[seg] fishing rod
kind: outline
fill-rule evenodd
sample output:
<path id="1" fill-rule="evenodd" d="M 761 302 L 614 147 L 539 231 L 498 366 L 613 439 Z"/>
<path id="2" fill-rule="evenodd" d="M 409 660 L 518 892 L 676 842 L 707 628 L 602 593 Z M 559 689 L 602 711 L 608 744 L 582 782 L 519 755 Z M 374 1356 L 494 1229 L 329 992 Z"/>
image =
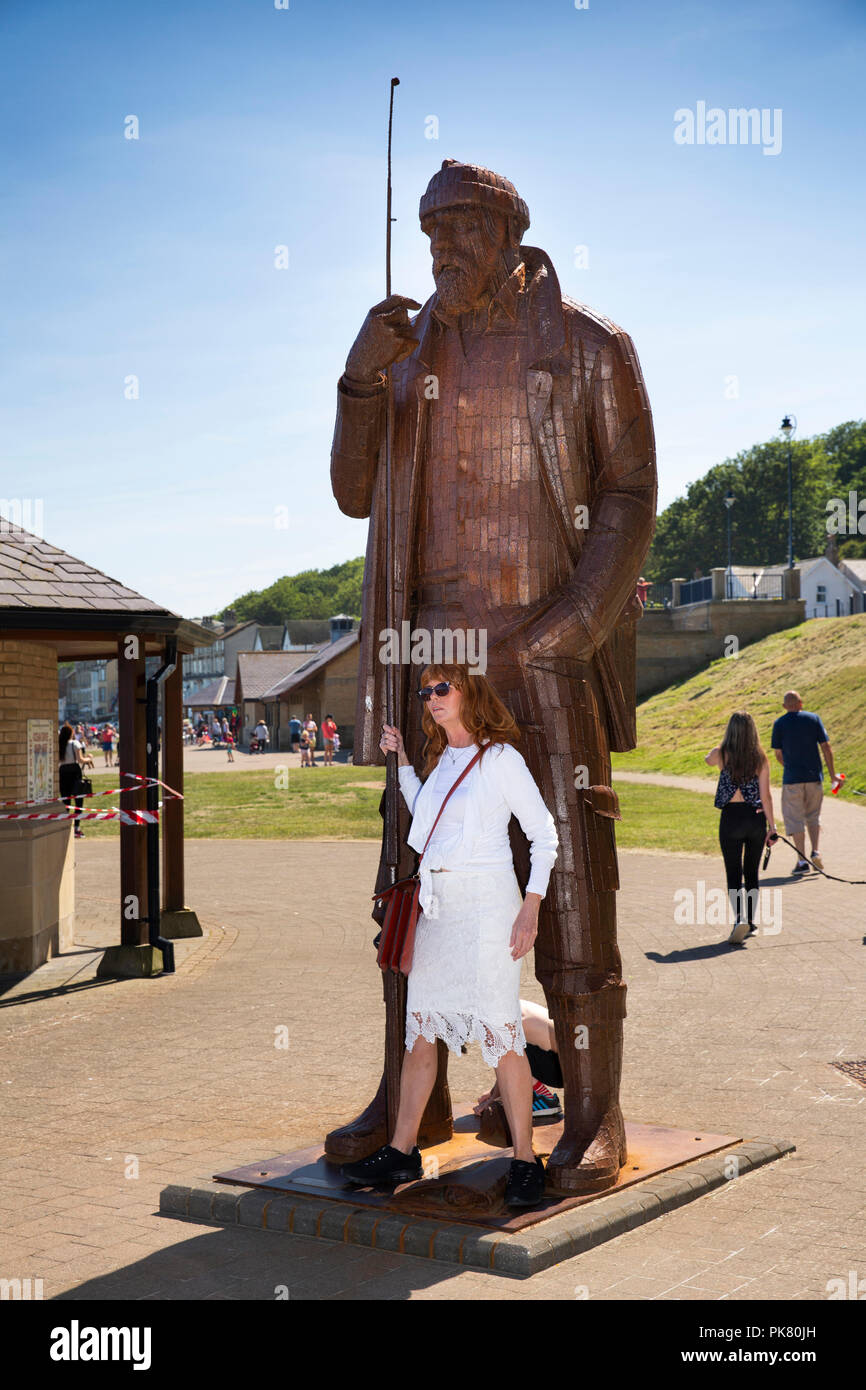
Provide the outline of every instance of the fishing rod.
<path id="1" fill-rule="evenodd" d="M 386 562 L 386 626 L 390 632 L 394 631 L 394 598 L 395 580 L 392 469 L 394 398 L 392 371 L 390 365 L 386 371 L 385 486 L 386 533 L 385 538 Z M 386 770 L 384 836 L 385 859 L 391 884 L 396 881 L 399 861 L 399 785 L 397 751 L 389 750 L 386 755 Z M 391 296 L 391 249 L 392 209 L 392 138 L 395 89 L 400 78 L 392 77 L 390 87 L 387 153 L 386 201 L 386 298 Z M 385 671 L 386 721 L 391 727 L 395 724 L 396 672 L 394 663 L 388 660 Z"/>

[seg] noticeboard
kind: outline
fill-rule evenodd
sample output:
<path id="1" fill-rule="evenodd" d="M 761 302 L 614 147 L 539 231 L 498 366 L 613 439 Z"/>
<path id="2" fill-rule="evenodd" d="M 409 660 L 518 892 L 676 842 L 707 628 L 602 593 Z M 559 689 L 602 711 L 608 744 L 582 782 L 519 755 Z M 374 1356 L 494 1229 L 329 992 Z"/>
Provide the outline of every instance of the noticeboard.
<path id="1" fill-rule="evenodd" d="M 50 800 L 55 796 L 54 779 L 55 748 L 56 740 L 54 722 L 46 719 L 27 719 L 27 800 Z"/>

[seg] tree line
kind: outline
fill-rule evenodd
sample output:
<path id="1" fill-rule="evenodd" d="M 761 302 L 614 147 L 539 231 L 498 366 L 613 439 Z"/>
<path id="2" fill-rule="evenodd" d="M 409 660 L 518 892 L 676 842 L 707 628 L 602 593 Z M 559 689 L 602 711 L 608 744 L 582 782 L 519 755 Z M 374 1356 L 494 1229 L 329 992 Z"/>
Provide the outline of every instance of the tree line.
<path id="1" fill-rule="evenodd" d="M 757 568 L 786 562 L 788 539 L 787 480 L 787 444 L 779 439 L 755 445 L 711 469 L 659 515 L 655 535 L 642 571 L 648 579 L 659 582 L 727 565 L 727 513 L 723 498 L 730 490 L 736 499 L 732 509 L 732 563 Z M 807 439 L 791 442 L 793 482 L 793 528 L 795 560 L 823 554 L 828 543 L 828 505 L 835 498 L 849 508 L 849 493 L 856 493 L 854 528 L 835 532 L 840 558 L 866 558 L 866 421 L 850 421 Z M 225 607 L 234 611 L 239 621 L 254 619 L 270 625 L 298 619 L 324 619 L 341 612 L 360 617 L 364 559 L 358 557 L 324 570 L 312 569 L 281 578 L 262 590 L 247 592 Z"/>
<path id="2" fill-rule="evenodd" d="M 645 577 L 659 583 L 675 577 L 691 578 L 696 568 L 708 575 L 712 568 L 727 565 L 727 513 L 723 498 L 730 491 L 736 499 L 731 510 L 732 564 L 755 567 L 786 563 L 788 551 L 788 517 L 787 442 L 772 440 L 752 447 L 710 469 L 659 515 L 655 535 L 643 569 Z M 851 491 L 864 505 L 852 532 L 849 517 L 845 529 L 834 532 L 840 558 L 866 558 L 866 420 L 845 422 L 822 434 L 790 443 L 793 480 L 793 536 L 795 561 L 824 554 L 828 541 L 828 519 L 839 514 L 839 507 L 828 509 L 834 498 L 843 501 L 847 512 Z"/>
<path id="3" fill-rule="evenodd" d="M 262 590 L 248 592 L 227 605 L 223 612 L 233 610 L 238 621 L 256 620 L 265 624 L 276 624 L 301 619 L 326 619 L 339 613 L 360 617 L 364 558 L 358 557 L 324 570 L 311 569 L 292 576 L 284 576 Z"/>

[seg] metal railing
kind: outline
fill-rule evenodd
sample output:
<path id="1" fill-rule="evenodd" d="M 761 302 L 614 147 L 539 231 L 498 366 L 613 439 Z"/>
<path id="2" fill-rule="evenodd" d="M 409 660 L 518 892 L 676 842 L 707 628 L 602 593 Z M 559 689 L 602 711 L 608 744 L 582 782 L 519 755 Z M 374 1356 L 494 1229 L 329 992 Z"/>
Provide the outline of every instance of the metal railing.
<path id="1" fill-rule="evenodd" d="M 680 584 L 680 606 L 693 603 L 702 602 L 712 599 L 712 576 L 707 576 Z"/>
<path id="2" fill-rule="evenodd" d="M 662 583 L 653 582 L 649 590 L 645 607 L 649 609 L 666 609 L 672 607 L 673 587 L 670 582 Z"/>
<path id="3" fill-rule="evenodd" d="M 726 597 L 731 599 L 770 600 L 783 599 L 783 576 L 779 574 L 763 575 L 756 571 L 750 576 L 740 573 L 736 574 L 726 573 L 725 580 Z"/>

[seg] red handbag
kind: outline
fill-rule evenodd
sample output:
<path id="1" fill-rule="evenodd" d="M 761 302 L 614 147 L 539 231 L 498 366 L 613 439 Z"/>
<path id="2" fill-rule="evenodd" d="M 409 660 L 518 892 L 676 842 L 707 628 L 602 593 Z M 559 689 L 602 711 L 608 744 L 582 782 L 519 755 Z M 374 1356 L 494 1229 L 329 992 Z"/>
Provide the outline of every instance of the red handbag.
<path id="1" fill-rule="evenodd" d="M 412 965 L 417 919 L 419 914 L 420 878 L 417 871 L 411 876 L 400 880 L 373 896 L 377 903 L 386 903 L 386 909 L 380 936 L 377 963 L 382 970 L 408 975 Z M 479 749 L 461 773 L 445 796 L 418 860 L 419 867 L 448 799 L 479 760 L 483 750 Z"/>

